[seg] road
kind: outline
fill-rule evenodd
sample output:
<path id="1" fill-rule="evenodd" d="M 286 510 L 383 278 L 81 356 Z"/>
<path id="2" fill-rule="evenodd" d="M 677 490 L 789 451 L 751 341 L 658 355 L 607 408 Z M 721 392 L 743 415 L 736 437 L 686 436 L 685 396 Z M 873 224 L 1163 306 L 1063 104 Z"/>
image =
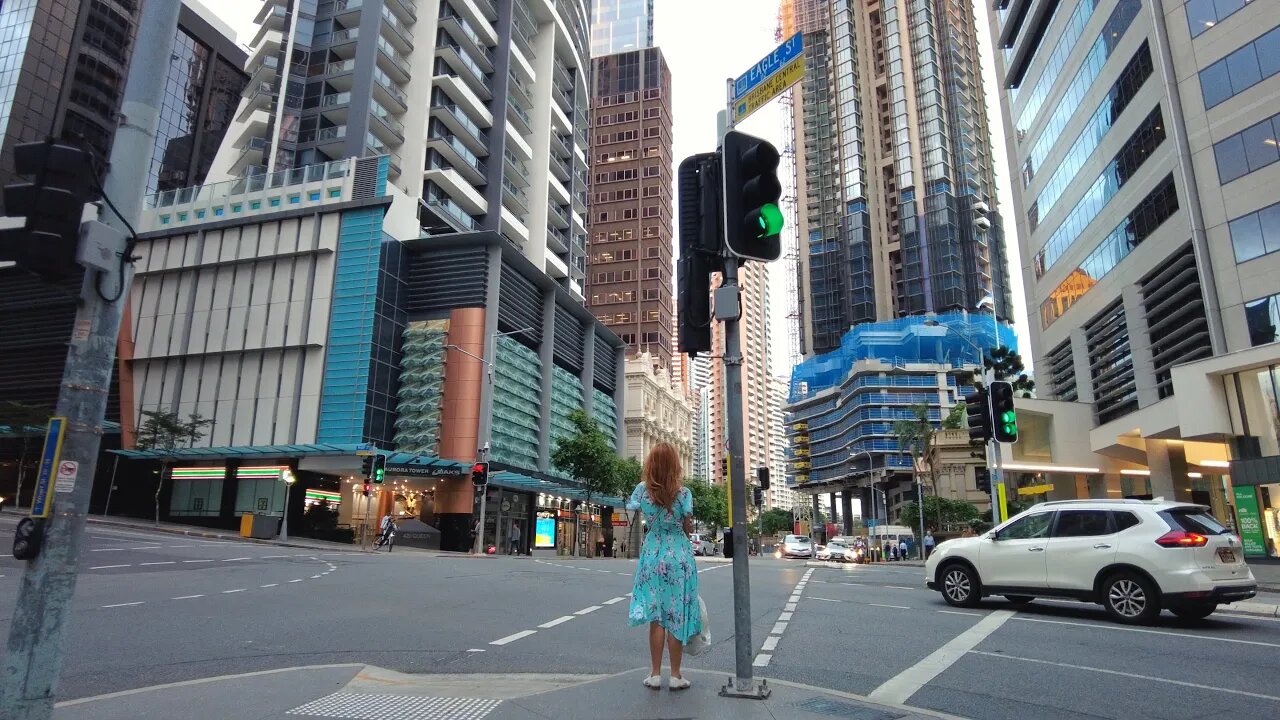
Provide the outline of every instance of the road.
<path id="1" fill-rule="evenodd" d="M 644 629 L 627 628 L 625 618 L 633 564 L 624 560 L 565 558 L 474 558 L 405 551 L 372 555 L 345 551 L 321 552 L 237 542 L 204 541 L 152 532 L 90 526 L 74 605 L 71 638 L 58 698 L 76 698 L 203 677 L 294 666 L 357 662 L 413 673 L 617 673 L 646 664 Z M 922 585 L 921 569 L 897 566 L 844 566 L 754 557 L 751 562 L 754 657 L 757 674 L 980 719 L 1071 718 L 1280 717 L 1280 620 L 1220 614 L 1201 622 L 1183 622 L 1166 615 L 1156 627 L 1132 628 L 1112 624 L 1096 606 L 1038 601 L 1018 611 L 996 600 L 974 610 L 954 610 Z M 712 618 L 713 650 L 688 665 L 729 674 L 733 669 L 731 566 L 699 560 L 701 590 Z M 7 633 L 22 564 L 4 556 L 0 560 L 0 622 Z M 0 518 L 0 533 L 10 534 L 14 516 Z"/>

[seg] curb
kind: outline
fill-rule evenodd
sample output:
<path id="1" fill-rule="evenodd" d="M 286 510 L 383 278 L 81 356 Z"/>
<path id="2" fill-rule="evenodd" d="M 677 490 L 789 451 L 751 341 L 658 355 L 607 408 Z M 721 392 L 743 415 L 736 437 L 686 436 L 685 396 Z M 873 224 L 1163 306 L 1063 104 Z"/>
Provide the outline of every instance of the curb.
<path id="1" fill-rule="evenodd" d="M 94 517 L 88 517 L 87 523 L 147 532 L 154 532 L 191 537 L 224 540 L 231 540 L 264 545 L 313 550 L 347 550 L 360 551 L 358 546 L 335 543 L 330 546 L 322 546 L 284 541 L 269 540 L 243 537 L 237 534 L 230 534 L 213 531 L 192 530 L 165 526 L 148 526 Z"/>
<path id="2" fill-rule="evenodd" d="M 1273 617 L 1280 618 L 1280 605 L 1268 603 L 1264 603 L 1245 601 L 1225 605 L 1220 605 L 1218 609 L 1220 611 L 1253 615 L 1264 617 Z"/>

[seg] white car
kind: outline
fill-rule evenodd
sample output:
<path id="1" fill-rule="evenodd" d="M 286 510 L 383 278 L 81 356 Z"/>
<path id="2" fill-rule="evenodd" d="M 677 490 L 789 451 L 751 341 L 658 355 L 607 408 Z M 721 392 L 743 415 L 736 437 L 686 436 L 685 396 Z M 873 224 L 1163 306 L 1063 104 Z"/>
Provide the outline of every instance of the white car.
<path id="1" fill-rule="evenodd" d="M 814 546 L 810 537 L 799 535 L 790 534 L 785 536 L 782 544 L 777 553 L 778 557 L 787 558 L 791 557 L 802 558 L 814 558 Z"/>
<path id="2" fill-rule="evenodd" d="M 1037 505 L 979 537 L 952 539 L 938 545 L 925 564 L 926 584 L 953 606 L 972 607 L 986 596 L 1001 595 L 1018 605 L 1039 597 L 1066 598 L 1101 604 L 1114 619 L 1128 623 L 1150 623 L 1164 608 L 1183 618 L 1205 618 L 1221 604 L 1254 597 L 1258 583 L 1244 562 L 1241 541 L 1213 517 L 1206 506 L 1159 500 L 1058 500 Z"/>
<path id="3" fill-rule="evenodd" d="M 710 556 L 715 554 L 715 544 L 712 540 L 705 539 L 698 533 L 690 534 L 690 540 L 694 550 L 694 554 L 700 556 Z"/>

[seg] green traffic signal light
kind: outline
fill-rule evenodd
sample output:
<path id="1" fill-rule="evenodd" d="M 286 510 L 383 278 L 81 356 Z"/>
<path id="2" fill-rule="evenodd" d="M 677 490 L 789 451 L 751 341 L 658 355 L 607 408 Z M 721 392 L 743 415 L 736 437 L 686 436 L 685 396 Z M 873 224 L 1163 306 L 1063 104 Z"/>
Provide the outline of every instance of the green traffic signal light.
<path id="1" fill-rule="evenodd" d="M 383 483 L 385 474 L 385 469 L 379 466 L 375 471 L 375 476 L 374 483 Z"/>
<path id="2" fill-rule="evenodd" d="M 762 206 L 759 211 L 758 222 L 760 230 L 756 237 L 761 238 L 779 234 L 784 226 L 784 217 L 779 207 L 775 204 L 770 203 Z"/>

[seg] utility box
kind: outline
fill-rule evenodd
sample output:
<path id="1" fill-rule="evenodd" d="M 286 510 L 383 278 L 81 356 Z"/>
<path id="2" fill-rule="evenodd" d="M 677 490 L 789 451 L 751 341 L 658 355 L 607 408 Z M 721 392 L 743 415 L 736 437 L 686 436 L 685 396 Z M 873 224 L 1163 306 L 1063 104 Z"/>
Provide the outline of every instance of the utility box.
<path id="1" fill-rule="evenodd" d="M 280 519 L 272 515 L 256 514 L 246 514 L 241 516 L 240 536 L 248 538 L 261 539 L 272 539 L 277 535 Z"/>

